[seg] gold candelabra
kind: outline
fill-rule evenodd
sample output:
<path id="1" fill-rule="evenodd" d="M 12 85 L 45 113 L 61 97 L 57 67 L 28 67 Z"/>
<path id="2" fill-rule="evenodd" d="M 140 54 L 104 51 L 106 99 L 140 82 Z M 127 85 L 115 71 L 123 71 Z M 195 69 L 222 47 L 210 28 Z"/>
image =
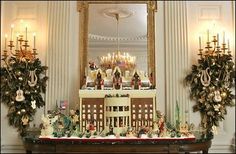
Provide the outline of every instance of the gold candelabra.
<path id="1" fill-rule="evenodd" d="M 29 46 L 27 38 L 27 26 L 26 28 L 25 35 L 25 39 L 23 35 L 24 34 L 18 35 L 17 34 L 16 41 L 14 44 L 13 37 L 13 32 L 12 34 L 13 28 L 15 26 L 11 26 L 11 38 L 9 42 L 9 44 L 7 44 L 7 35 L 5 35 L 5 47 L 3 51 L 3 60 L 6 60 L 8 56 L 14 56 L 16 59 L 21 60 L 27 60 L 31 61 L 35 59 L 37 54 L 37 49 L 35 48 L 36 38 L 35 33 L 34 36 L 34 45 L 32 50 L 29 49 L 30 46 Z M 8 53 L 8 51 L 7 46 L 9 49 L 9 51 Z M 10 54 L 8 55 L 8 54 L 10 51 Z M 15 52 L 12 51 L 15 50 Z"/>
<path id="2" fill-rule="evenodd" d="M 198 48 L 199 54 L 198 54 L 202 59 L 204 55 L 206 58 L 207 56 L 212 55 L 217 55 L 219 56 L 223 54 L 223 55 L 226 54 L 226 50 L 228 54 L 231 54 L 229 40 L 228 41 L 228 48 L 225 46 L 227 45 L 225 41 L 225 32 L 223 32 L 223 41 L 220 47 L 219 37 L 219 33 L 217 33 L 217 36 L 215 35 L 212 36 L 212 40 L 210 40 L 209 35 L 209 29 L 207 32 L 207 40 L 205 48 L 205 52 L 203 54 L 204 49 L 202 48 L 201 47 L 201 37 L 199 37 L 199 50 Z M 213 46 L 212 44 L 213 42 Z"/>

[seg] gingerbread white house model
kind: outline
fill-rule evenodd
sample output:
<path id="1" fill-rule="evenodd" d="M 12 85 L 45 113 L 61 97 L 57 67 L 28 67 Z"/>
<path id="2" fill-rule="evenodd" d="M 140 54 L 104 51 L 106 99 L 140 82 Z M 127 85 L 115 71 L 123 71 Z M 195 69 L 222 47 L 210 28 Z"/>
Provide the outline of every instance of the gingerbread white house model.
<path id="1" fill-rule="evenodd" d="M 133 90 L 121 90 L 123 89 L 115 90 L 116 89 L 110 90 L 88 90 L 84 89 L 79 91 L 80 103 L 80 112 L 81 110 L 80 119 L 80 127 L 81 131 L 85 131 L 88 124 L 92 122 L 96 130 L 100 132 L 104 130 L 107 132 L 109 127 L 113 127 L 115 135 L 126 131 L 128 127 L 132 127 L 134 129 L 138 131 L 142 126 L 153 127 L 153 120 L 155 119 L 156 101 L 156 89 L 141 90 L 141 89 L 137 90 L 131 89 Z"/>

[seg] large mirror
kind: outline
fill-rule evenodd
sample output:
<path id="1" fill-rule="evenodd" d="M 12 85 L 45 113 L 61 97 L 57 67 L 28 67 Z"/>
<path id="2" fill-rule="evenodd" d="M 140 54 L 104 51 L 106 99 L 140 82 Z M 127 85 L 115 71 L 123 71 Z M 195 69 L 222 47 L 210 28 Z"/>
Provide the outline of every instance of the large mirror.
<path id="1" fill-rule="evenodd" d="M 84 2 L 78 1 L 78 10 L 80 13 L 79 41 L 80 69 L 80 87 L 84 84 L 84 80 L 89 63 L 95 63 L 98 67 L 102 66 L 104 68 L 108 67 L 106 62 L 107 58 L 111 57 L 115 54 L 123 56 L 127 59 L 129 59 L 129 67 L 137 70 L 141 70 L 152 76 L 155 83 L 155 48 L 154 44 L 155 40 L 154 23 L 154 13 L 157 7 L 155 1 L 86 1 Z M 131 64 L 135 61 L 134 65 Z"/>

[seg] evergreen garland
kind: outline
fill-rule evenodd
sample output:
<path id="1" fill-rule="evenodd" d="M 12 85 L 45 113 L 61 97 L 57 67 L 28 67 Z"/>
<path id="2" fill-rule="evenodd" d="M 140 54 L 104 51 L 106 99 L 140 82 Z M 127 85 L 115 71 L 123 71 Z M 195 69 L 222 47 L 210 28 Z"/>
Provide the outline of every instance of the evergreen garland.
<path id="1" fill-rule="evenodd" d="M 41 61 L 37 58 L 31 58 L 27 58 L 27 56 L 21 56 L 19 59 L 19 56 L 9 56 L 3 55 L 2 61 L 3 63 L 0 70 L 1 76 L 1 103 L 4 103 L 9 108 L 7 116 L 9 121 L 9 124 L 14 127 L 17 128 L 21 136 L 25 136 L 30 122 L 33 121 L 33 117 L 35 113 L 37 108 L 44 107 L 45 103 L 41 94 L 46 92 L 46 82 L 49 78 L 45 75 L 46 73 L 47 67 L 41 65 Z M 29 85 L 32 80 L 32 74 L 34 78 L 38 78 L 35 85 Z M 18 95 L 25 98 L 19 101 L 16 98 Z M 17 93 L 21 91 L 23 93 Z"/>
<path id="2" fill-rule="evenodd" d="M 220 52 L 220 48 L 209 51 L 209 47 L 204 56 L 200 53 L 201 58 L 197 60 L 199 61 L 197 65 L 192 65 L 192 69 L 191 73 L 187 75 L 185 79 L 186 83 L 190 86 L 190 98 L 197 103 L 193 106 L 193 111 L 195 112 L 199 111 L 201 115 L 201 125 L 204 130 L 208 133 L 212 131 L 212 126 L 218 126 L 220 121 L 222 121 L 227 113 L 226 106 L 234 106 L 234 100 L 235 96 L 231 90 L 235 85 L 235 67 L 229 50 L 227 55 L 224 48 Z"/>

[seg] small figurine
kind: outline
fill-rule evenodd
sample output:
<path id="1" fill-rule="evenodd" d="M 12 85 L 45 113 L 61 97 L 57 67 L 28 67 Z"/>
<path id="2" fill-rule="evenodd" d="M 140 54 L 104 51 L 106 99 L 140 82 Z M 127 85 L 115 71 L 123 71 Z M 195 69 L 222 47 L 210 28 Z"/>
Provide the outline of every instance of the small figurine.
<path id="1" fill-rule="evenodd" d="M 164 135 L 164 130 L 165 130 L 164 126 L 165 126 L 164 120 L 164 116 L 162 113 L 161 116 L 158 121 L 158 127 L 159 129 L 158 136 L 161 137 Z"/>
<path id="2" fill-rule="evenodd" d="M 114 131 L 113 133 L 113 128 L 111 124 L 109 126 L 109 132 L 105 135 L 107 136 L 111 135 L 115 135 Z"/>
<path id="3" fill-rule="evenodd" d="M 102 74 L 101 76 L 100 70 L 98 70 L 97 77 L 95 80 L 95 89 L 99 89 L 100 90 L 104 88 L 104 80 L 102 78 Z"/>
<path id="4" fill-rule="evenodd" d="M 96 70 L 97 68 L 96 64 L 92 61 L 90 61 L 89 64 L 89 68 L 92 70 Z"/>
<path id="5" fill-rule="evenodd" d="M 187 121 L 183 124 L 180 124 L 180 133 L 184 135 L 185 136 L 189 136 L 190 132 L 189 134 L 189 127 Z"/>
<path id="6" fill-rule="evenodd" d="M 65 134 L 64 130 L 64 126 L 62 121 L 58 121 L 57 124 L 57 137 L 61 137 L 64 136 L 64 132 Z"/>
<path id="7" fill-rule="evenodd" d="M 135 137 L 135 133 L 133 131 L 132 127 L 128 126 L 127 133 L 126 132 L 126 137 Z"/>
<path id="8" fill-rule="evenodd" d="M 142 126 L 138 134 L 138 137 L 142 137 L 142 136 L 147 134 L 148 132 L 148 128 L 144 126 Z"/>
<path id="9" fill-rule="evenodd" d="M 116 68 L 115 71 L 113 79 L 113 88 L 118 90 L 121 89 L 122 89 L 122 79 L 120 71 L 119 72 L 118 68 Z"/>
<path id="10" fill-rule="evenodd" d="M 135 89 L 140 89 L 141 87 L 141 80 L 136 70 L 135 72 L 132 79 L 132 88 Z"/>
<path id="11" fill-rule="evenodd" d="M 46 116 L 42 115 L 41 120 L 43 121 L 41 131 L 41 136 L 48 136 L 52 135 L 53 131 L 53 129 L 50 123 L 50 120 L 48 116 Z"/>
<path id="12" fill-rule="evenodd" d="M 79 122 L 79 110 L 73 111 L 75 110 L 70 110 L 70 115 L 73 127 L 75 128 L 76 126 Z"/>
<path id="13" fill-rule="evenodd" d="M 86 128 L 87 132 L 89 132 L 93 133 L 95 131 L 94 120 L 90 120 L 92 121 L 89 121 L 89 123 Z"/>

